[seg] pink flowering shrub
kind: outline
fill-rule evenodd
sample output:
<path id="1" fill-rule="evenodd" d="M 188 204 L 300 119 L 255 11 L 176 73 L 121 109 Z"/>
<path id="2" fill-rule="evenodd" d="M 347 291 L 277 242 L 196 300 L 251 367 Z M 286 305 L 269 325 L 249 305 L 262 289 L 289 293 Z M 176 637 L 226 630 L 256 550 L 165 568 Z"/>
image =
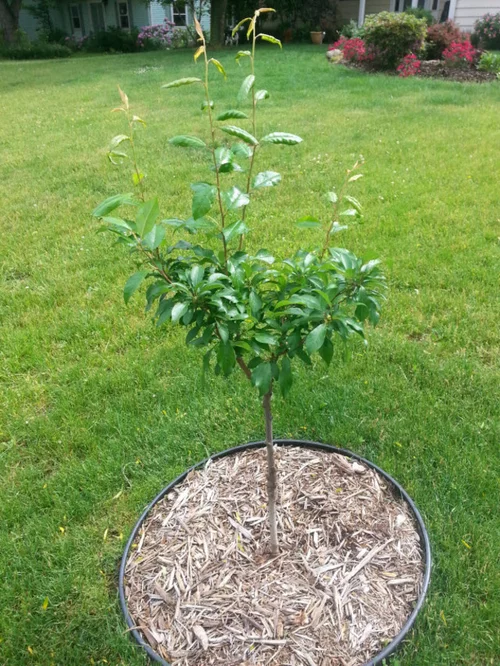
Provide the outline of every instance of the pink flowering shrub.
<path id="1" fill-rule="evenodd" d="M 137 38 L 137 45 L 142 49 L 147 50 L 166 49 L 172 46 L 174 23 L 165 18 L 163 24 L 147 26 L 142 27 Z"/>
<path id="2" fill-rule="evenodd" d="M 463 68 L 470 66 L 474 63 L 476 56 L 476 50 L 468 39 L 460 42 L 452 42 L 450 46 L 443 51 L 443 58 L 446 64 L 453 67 Z"/>
<path id="3" fill-rule="evenodd" d="M 493 49 L 500 49 L 500 12 L 496 14 L 487 13 L 480 19 L 476 21 L 474 27 L 475 35 L 484 48 Z"/>
<path id="4" fill-rule="evenodd" d="M 354 62 L 358 63 L 366 61 L 366 56 L 367 56 L 365 43 L 362 39 L 358 38 L 352 38 L 345 41 L 343 45 L 344 60 L 350 62 Z"/>
<path id="5" fill-rule="evenodd" d="M 328 50 L 330 50 L 328 51 L 340 49 L 338 50 L 343 50 L 346 42 L 349 41 L 347 37 L 341 36 L 340 37 L 340 38 L 330 46 Z"/>
<path id="6" fill-rule="evenodd" d="M 401 62 L 397 68 L 397 71 L 400 77 L 407 77 L 414 76 L 419 73 L 421 64 L 416 55 L 412 54 L 408 54 L 403 58 Z"/>

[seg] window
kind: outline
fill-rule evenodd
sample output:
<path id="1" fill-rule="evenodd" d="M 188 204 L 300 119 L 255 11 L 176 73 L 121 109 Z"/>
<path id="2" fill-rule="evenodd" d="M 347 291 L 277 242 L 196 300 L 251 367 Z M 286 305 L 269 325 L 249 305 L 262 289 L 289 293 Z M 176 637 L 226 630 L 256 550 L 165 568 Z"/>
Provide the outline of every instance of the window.
<path id="1" fill-rule="evenodd" d="M 129 29 L 130 27 L 129 11 L 127 2 L 119 2 L 118 5 L 119 23 L 119 27 L 123 29 Z"/>
<path id="2" fill-rule="evenodd" d="M 176 26 L 187 26 L 187 9 L 185 4 L 181 2 L 177 2 L 172 5 L 172 20 Z"/>
<path id="3" fill-rule="evenodd" d="M 78 6 L 76 5 L 71 5 L 70 9 L 71 21 L 72 26 L 73 30 L 80 30 L 81 28 L 81 20 Z"/>

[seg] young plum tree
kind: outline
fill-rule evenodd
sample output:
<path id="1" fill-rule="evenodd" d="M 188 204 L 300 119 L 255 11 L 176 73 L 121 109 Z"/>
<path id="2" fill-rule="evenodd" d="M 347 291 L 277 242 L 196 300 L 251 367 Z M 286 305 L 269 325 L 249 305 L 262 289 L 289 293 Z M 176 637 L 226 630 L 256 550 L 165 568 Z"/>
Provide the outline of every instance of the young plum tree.
<path id="1" fill-rule="evenodd" d="M 245 26 L 252 48 L 237 53 L 237 61 L 248 60 L 251 69 L 242 82 L 238 97 L 241 104 L 250 99 L 250 116 L 240 109 L 231 108 L 216 115 L 209 87 L 209 69 L 214 66 L 225 78 L 226 73 L 220 61 L 208 57 L 204 36 L 198 21 L 196 27 L 199 43 L 194 60 L 204 59 L 204 76 L 179 79 L 163 86 L 170 93 L 184 86 L 198 86 L 204 94 L 200 106 L 207 119 L 208 139 L 190 135 L 173 136 L 169 144 L 205 155 L 212 175 L 206 181 L 192 183 L 191 216 L 161 218 L 158 198 L 146 198 L 145 180 L 136 157 L 136 129 L 144 121 L 132 113 L 127 95 L 120 90 L 122 105 L 117 110 L 127 118 L 127 133 L 115 136 L 108 155 L 114 164 L 130 159 L 136 193 L 115 195 L 99 205 L 93 213 L 134 255 L 140 267 L 128 280 L 124 289 L 125 302 L 147 280 L 146 311 L 153 311 L 158 327 L 167 322 L 185 327 L 187 345 L 204 349 L 203 370 L 213 367 L 217 375 L 228 376 L 238 366 L 259 393 L 264 411 L 268 468 L 267 485 L 271 554 L 278 553 L 276 490 L 277 485 L 272 426 L 272 396 L 277 386 L 285 399 L 292 385 L 295 360 L 311 365 L 311 356 L 317 352 L 328 366 L 332 360 L 336 343 L 345 344 L 355 335 L 365 340 L 365 323 L 377 324 L 386 283 L 376 260 L 365 262 L 348 250 L 331 246 L 334 235 L 348 227 L 340 221 L 361 217 L 361 203 L 347 191 L 359 177 L 360 160 L 347 173 L 338 192 L 328 192 L 333 214 L 325 223 L 309 215 L 298 220 L 298 226 L 318 235 L 317 246 L 309 250 L 299 249 L 292 256 L 278 259 L 265 249 L 247 250 L 247 211 L 255 191 L 276 186 L 282 181 L 279 173 L 269 170 L 256 172 L 256 165 L 274 145 L 295 146 L 302 138 L 288 132 L 273 132 L 257 136 L 257 110 L 270 94 L 256 86 L 255 61 L 257 43 L 262 39 L 282 47 L 278 40 L 257 30 L 259 15 L 272 9 L 261 9 L 234 28 Z M 120 207 L 125 212 L 119 217 L 116 212 Z"/>

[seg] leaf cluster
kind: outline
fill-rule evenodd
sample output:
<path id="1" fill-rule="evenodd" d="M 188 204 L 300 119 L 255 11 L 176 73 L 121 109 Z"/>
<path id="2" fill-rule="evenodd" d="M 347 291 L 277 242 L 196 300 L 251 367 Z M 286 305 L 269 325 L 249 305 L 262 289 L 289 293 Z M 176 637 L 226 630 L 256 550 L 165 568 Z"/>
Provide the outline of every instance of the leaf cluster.
<path id="1" fill-rule="evenodd" d="M 103 229 L 113 233 L 136 257 L 139 269 L 127 281 L 124 291 L 125 302 L 146 282 L 146 310 L 151 312 L 158 327 L 168 322 L 184 327 L 186 344 L 204 349 L 203 369 L 213 366 L 216 373 L 228 376 L 238 364 L 262 396 L 268 393 L 276 381 L 285 397 L 289 392 L 293 382 L 292 365 L 295 358 L 310 366 L 313 354 L 318 353 L 327 365 L 332 362 L 335 345 L 347 343 L 353 335 L 365 339 L 365 322 L 377 323 L 386 283 L 377 261 L 364 262 L 350 251 L 331 246 L 331 236 L 348 227 L 338 221 L 342 218 L 361 218 L 361 203 L 346 191 L 360 176 L 357 163 L 347 173 L 339 192 L 328 192 L 333 214 L 326 223 L 307 215 L 297 223 L 300 227 L 318 231 L 324 241 L 311 251 L 299 250 L 289 258 L 276 258 L 264 249 L 252 252 L 246 249 L 245 237 L 251 231 L 245 215 L 256 190 L 277 186 L 281 180 L 280 174 L 269 169 L 254 173 L 255 155 L 267 146 L 279 145 L 292 146 L 302 142 L 297 135 L 285 132 L 272 132 L 259 137 L 256 128 L 256 105 L 269 96 L 266 90 L 256 90 L 254 64 L 256 39 L 272 40 L 256 31 L 256 23 L 261 10 L 235 27 L 246 26 L 252 41 L 252 51 L 238 52 L 237 59 L 249 59 L 251 72 L 242 81 L 238 101 L 250 100 L 250 113 L 237 108 L 226 110 L 213 117 L 214 104 L 208 86 L 208 68 L 213 65 L 225 77 L 226 73 L 221 63 L 207 56 L 204 37 L 198 22 L 196 28 L 201 44 L 195 54 L 195 60 L 204 56 L 205 77 L 179 79 L 164 86 L 167 90 L 192 85 L 203 87 L 205 95 L 200 107 L 208 121 L 208 137 L 178 135 L 170 139 L 170 145 L 192 151 L 204 151 L 211 163 L 212 178 L 191 184 L 192 197 L 190 218 L 162 217 L 158 199 L 145 197 L 144 177 L 137 164 L 135 154 L 135 128 L 144 121 L 131 113 L 127 96 L 120 90 L 123 107 L 118 108 L 128 116 L 129 133 L 116 136 L 111 143 L 110 158 L 130 158 L 133 165 L 133 181 L 139 192 L 112 196 L 94 209 L 94 216 L 103 220 Z M 116 149 L 128 142 L 132 148 L 128 155 Z M 239 126 L 246 120 L 251 127 Z"/>

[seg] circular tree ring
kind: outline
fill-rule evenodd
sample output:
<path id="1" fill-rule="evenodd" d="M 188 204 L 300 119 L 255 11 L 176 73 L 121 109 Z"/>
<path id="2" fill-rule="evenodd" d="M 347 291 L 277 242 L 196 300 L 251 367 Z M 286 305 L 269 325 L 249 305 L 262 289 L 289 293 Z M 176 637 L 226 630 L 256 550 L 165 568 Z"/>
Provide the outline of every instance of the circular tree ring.
<path id="1" fill-rule="evenodd" d="M 411 613 L 402 628 L 389 644 L 374 657 L 363 666 L 375 666 L 379 665 L 399 648 L 413 626 L 426 598 L 430 580 L 431 570 L 431 554 L 429 538 L 422 518 L 414 502 L 398 482 L 378 466 L 351 451 L 322 443 L 300 440 L 274 440 L 276 445 L 286 447 L 297 447 L 339 454 L 364 464 L 385 478 L 396 493 L 407 505 L 414 518 L 416 528 L 420 537 L 424 569 L 420 594 Z M 143 523 L 153 507 L 171 491 L 174 487 L 183 482 L 190 472 L 204 467 L 209 460 L 213 461 L 251 449 L 265 448 L 265 441 L 259 441 L 231 448 L 213 455 L 191 467 L 175 479 L 162 490 L 147 507 L 135 525 L 129 538 L 122 557 L 119 575 L 119 587 L 120 605 L 130 632 L 139 645 L 143 648 L 152 660 L 165 666 L 171 666 L 147 644 L 137 629 L 128 609 L 125 594 L 125 571 L 131 548 Z"/>

